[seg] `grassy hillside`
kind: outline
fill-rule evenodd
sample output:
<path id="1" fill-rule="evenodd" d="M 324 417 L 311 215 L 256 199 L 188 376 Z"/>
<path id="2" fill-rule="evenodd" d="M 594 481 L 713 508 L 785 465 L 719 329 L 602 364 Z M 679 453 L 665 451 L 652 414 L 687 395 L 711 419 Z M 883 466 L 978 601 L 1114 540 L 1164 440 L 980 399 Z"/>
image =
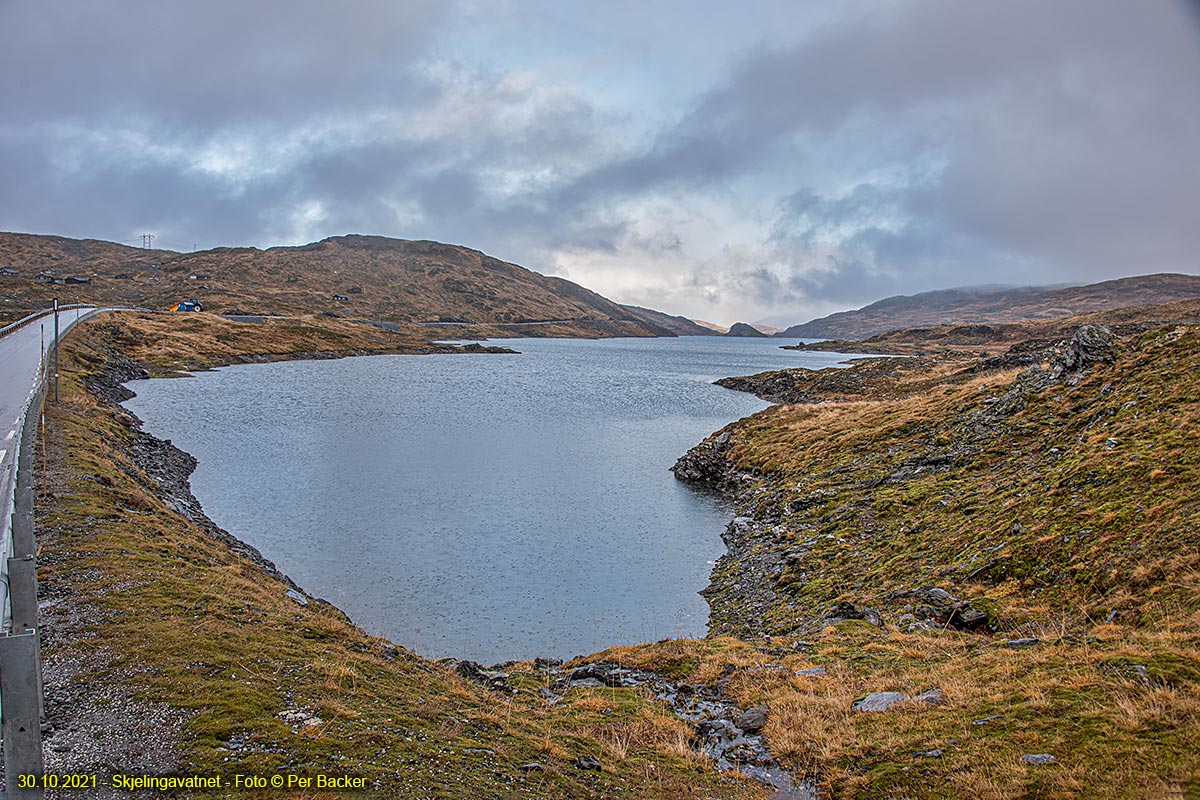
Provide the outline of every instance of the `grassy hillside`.
<path id="1" fill-rule="evenodd" d="M 886 332 L 925 326 L 995 325 L 1032 320 L 1045 320 L 1122 308 L 1200 298 L 1200 275 L 1155 274 L 1124 278 L 1084 286 L 954 289 L 888 298 L 856 310 L 837 313 L 789 328 L 777 335 L 783 337 L 858 340 Z"/>
<path id="2" fill-rule="evenodd" d="M 565 279 L 545 276 L 467 248 L 439 243 L 354 235 L 337 237 L 298 247 L 224 248 L 188 253 L 139 249 L 103 242 L 2 232 L 0 236 L 0 266 L 14 270 L 16 275 L 0 275 L 0 308 L 9 319 L 46 306 L 55 296 L 66 302 L 89 302 L 169 308 L 182 299 L 197 297 L 212 312 L 293 315 L 327 313 L 349 318 L 404 323 L 453 322 L 447 329 L 434 328 L 430 336 L 449 330 L 461 332 L 462 323 L 477 324 L 466 333 L 477 336 L 488 324 L 528 332 L 521 324 L 556 322 L 559 330 L 575 328 L 582 335 L 670 335 L 697 332 L 684 321 L 657 312 L 622 306 Z M 39 283 L 39 274 L 49 271 L 56 279 L 86 279 L 89 283 Z"/>
<path id="3" fill-rule="evenodd" d="M 807 404 L 776 406 L 728 427 L 682 458 L 676 473 L 736 494 L 743 514 L 726 535 L 731 552 L 718 563 L 708 592 L 714 632 L 770 644 L 771 661 L 785 668 L 745 682 L 742 698 L 777 710 L 765 732 L 782 754 L 823 773 L 825 787 L 838 797 L 1200 797 L 1200 544 L 1200 325 L 1164 325 L 1111 337 L 1093 327 L 1041 350 L 1031 366 L 985 369 L 986 362 L 929 358 L 887 368 L 881 359 L 809 380 Z M 906 702 L 885 713 L 853 713 L 850 702 L 872 691 L 899 691 L 911 697 L 934 687 L 945 696 L 939 705 Z M 825 667 L 823 678 L 799 678 L 794 669 Z M 1050 765 L 1027 764 L 1023 755 L 1053 754 Z M 653 647 L 639 651 L 648 664 L 657 658 Z"/>

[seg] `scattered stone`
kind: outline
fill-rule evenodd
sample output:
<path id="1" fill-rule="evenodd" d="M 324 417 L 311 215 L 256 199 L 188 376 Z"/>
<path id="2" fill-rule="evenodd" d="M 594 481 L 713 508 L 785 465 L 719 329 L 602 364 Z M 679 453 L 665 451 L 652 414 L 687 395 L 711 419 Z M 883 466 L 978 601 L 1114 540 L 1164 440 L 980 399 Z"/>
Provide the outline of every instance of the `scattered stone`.
<path id="1" fill-rule="evenodd" d="M 946 701 L 943 691 L 939 688 L 933 688 L 918 695 L 912 699 L 916 702 L 918 702 L 933 706 L 943 705 Z"/>
<path id="2" fill-rule="evenodd" d="M 971 601 L 965 601 L 954 604 L 946 620 L 947 625 L 961 630 L 972 631 L 987 629 L 988 623 L 988 613 L 972 605 Z"/>
<path id="3" fill-rule="evenodd" d="M 925 590 L 928 600 L 937 605 L 950 606 L 957 602 L 957 598 L 939 587 L 931 587 Z"/>
<path id="4" fill-rule="evenodd" d="M 823 625 L 830 626 L 849 620 L 860 620 L 877 627 L 884 628 L 883 618 L 879 611 L 874 609 L 856 605 L 847 601 L 843 601 L 838 603 L 824 615 Z"/>
<path id="5" fill-rule="evenodd" d="M 1105 440 L 1105 449 L 1110 451 L 1114 449 L 1119 445 L 1119 441 L 1115 438 L 1110 437 Z"/>
<path id="6" fill-rule="evenodd" d="M 798 676 L 813 677 L 817 677 L 826 675 L 826 669 L 822 667 L 817 667 L 813 668 L 810 668 L 795 670 L 794 674 Z"/>
<path id="7" fill-rule="evenodd" d="M 523 764 L 518 768 L 523 772 L 528 773 L 544 771 L 544 767 L 541 763 L 533 762 Z"/>
<path id="8" fill-rule="evenodd" d="M 601 770 L 601 764 L 597 759 L 591 756 L 582 756 L 574 761 L 574 766 L 582 770 L 590 770 L 597 771 Z"/>
<path id="9" fill-rule="evenodd" d="M 545 700 L 549 706 L 554 706 L 560 703 L 565 699 L 562 696 L 557 694 L 548 688 L 543 687 L 538 690 L 539 696 Z"/>
<path id="10" fill-rule="evenodd" d="M 489 670 L 477 663 L 469 660 L 464 660 L 457 663 L 456 669 L 462 675 L 467 678 L 486 685 L 490 688 L 505 691 L 512 691 L 507 684 L 509 673 L 501 671 Z"/>
<path id="11" fill-rule="evenodd" d="M 697 445 L 679 458 L 671 468 L 677 478 L 684 482 L 704 485 L 719 489 L 729 489 L 736 486 L 739 471 L 727 455 L 730 443 L 730 434 L 725 431 Z"/>
<path id="12" fill-rule="evenodd" d="M 289 589 L 285 591 L 286 596 L 302 606 L 307 606 L 309 602 L 308 598 L 294 589 Z"/>
<path id="13" fill-rule="evenodd" d="M 737 727 L 748 733 L 758 733 L 765 726 L 769 711 L 768 706 L 760 705 L 743 710 L 735 711 L 732 716 L 732 720 Z"/>
<path id="14" fill-rule="evenodd" d="M 750 764 L 762 766 L 775 763 L 773 758 L 766 752 L 759 741 L 746 739 L 742 739 L 733 743 L 724 750 L 723 757 L 733 764 L 742 765 Z"/>
<path id="15" fill-rule="evenodd" d="M 941 758 L 942 754 L 941 749 L 932 749 L 927 751 L 914 753 L 914 756 L 918 758 Z"/>
<path id="16" fill-rule="evenodd" d="M 1026 638 L 1021 638 L 1009 640 L 1005 643 L 1008 647 L 1016 649 L 1030 647 L 1038 644 L 1040 640 L 1033 637 L 1024 637 Z"/>
<path id="17" fill-rule="evenodd" d="M 909 696 L 899 692 L 886 691 L 871 693 L 852 703 L 852 710 L 858 712 L 883 712 L 888 710 L 896 704 L 910 700 Z"/>
<path id="18" fill-rule="evenodd" d="M 650 689 L 658 699 L 669 705 L 677 716 L 695 726 L 694 744 L 698 750 L 711 758 L 719 771 L 738 771 L 750 778 L 775 789 L 780 800 L 790 797 L 812 800 L 816 795 L 810 780 L 799 781 L 770 755 L 762 734 L 751 731 L 764 725 L 770 710 L 766 706 L 742 709 L 722 696 L 722 685 L 733 675 L 751 670 L 741 670 L 734 664 L 724 664 L 723 677 L 714 684 L 677 684 L 654 672 L 626 669 L 614 663 L 598 662 L 558 672 L 553 688 L 560 693 L 579 686 L 639 686 Z M 767 664 L 760 669 L 778 670 L 780 665 Z M 611 714 L 611 709 L 604 709 L 600 713 Z M 733 722 L 735 717 L 746 729 Z M 817 668 L 819 675 L 824 673 L 823 668 Z"/>
<path id="19" fill-rule="evenodd" d="M 578 667 L 558 679 L 560 684 L 567 684 L 573 686 L 596 686 L 590 681 L 597 681 L 599 685 L 616 688 L 637 686 L 654 680 L 656 676 L 652 673 L 624 668 L 614 663 L 602 662 L 596 662 Z"/>
<path id="20" fill-rule="evenodd" d="M 548 671 L 560 667 L 563 663 L 562 659 L 554 658 L 547 658 L 537 657 L 534 661 L 534 668 L 540 670 Z"/>
<path id="21" fill-rule="evenodd" d="M 700 721 L 696 726 L 696 730 L 698 735 L 703 738 L 712 738 L 715 736 L 724 737 L 732 740 L 740 736 L 743 732 L 730 720 L 721 718 L 715 719 L 708 719 Z"/>
<path id="22" fill-rule="evenodd" d="M 972 725 L 986 725 L 999 720 L 1003 719 L 1003 715 L 994 715 L 983 718 L 972 721 Z"/>
<path id="23" fill-rule="evenodd" d="M 1050 754 L 1024 754 L 1021 758 L 1022 761 L 1031 765 L 1039 766 L 1052 764 L 1056 762 L 1056 758 Z"/>
<path id="24" fill-rule="evenodd" d="M 1114 336 L 1111 330 L 1103 326 L 1084 325 L 1077 329 L 1066 346 L 1066 350 L 1055 370 L 1055 379 L 1065 371 L 1074 371 L 1097 361 L 1110 361 L 1114 356 Z"/>
<path id="25" fill-rule="evenodd" d="M 488 748 L 478 748 L 470 747 L 468 748 L 464 748 L 462 752 L 465 755 L 480 755 L 495 756 L 495 751 Z"/>
<path id="26" fill-rule="evenodd" d="M 302 726 L 316 726 L 322 724 L 323 721 L 318 717 L 303 709 L 287 709 L 275 715 L 285 722 L 295 727 Z"/>

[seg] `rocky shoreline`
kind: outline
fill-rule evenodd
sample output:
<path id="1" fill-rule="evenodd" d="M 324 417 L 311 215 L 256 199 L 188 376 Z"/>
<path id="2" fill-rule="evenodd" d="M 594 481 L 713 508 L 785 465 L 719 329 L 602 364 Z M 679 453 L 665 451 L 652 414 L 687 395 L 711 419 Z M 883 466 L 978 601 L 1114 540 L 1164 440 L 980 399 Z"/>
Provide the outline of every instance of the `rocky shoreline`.
<path id="1" fill-rule="evenodd" d="M 762 624 L 766 611 L 781 598 L 774 588 L 779 575 L 793 556 L 781 548 L 784 543 L 778 518 L 755 519 L 750 500 L 765 494 L 764 476 L 756 471 L 739 468 L 729 457 L 731 434 L 728 426 L 698 444 L 678 459 L 671 469 L 680 481 L 718 494 L 734 505 L 738 513 L 721 534 L 727 550 L 717 561 L 711 573 L 709 585 L 700 592 L 710 606 L 709 635 L 729 635 L 758 640 L 767 635 Z"/>
<path id="2" fill-rule="evenodd" d="M 790 579 L 809 577 L 811 552 L 818 539 L 805 537 L 802 532 L 816 527 L 817 519 L 839 492 L 834 488 L 799 494 L 800 485 L 785 491 L 777 477 L 737 465 L 729 456 L 740 421 L 718 431 L 681 456 L 671 468 L 678 480 L 717 493 L 733 504 L 737 513 L 722 535 L 728 551 L 716 563 L 708 587 L 701 592 L 710 605 L 710 635 L 729 635 L 750 640 L 771 639 L 771 612 L 787 599 L 781 587 Z M 988 397 L 985 408 L 970 415 L 966 430 L 955 435 L 953 447 L 912 454 L 903 466 L 881 482 L 864 484 L 851 473 L 837 477 L 841 487 L 870 490 L 904 483 L 948 468 L 970 456 L 1028 402 L 1028 397 L 1055 385 L 1075 385 L 1089 366 L 1113 360 L 1115 336 L 1107 327 L 1087 325 L 1079 327 L 1068 340 L 1017 345 L 1010 352 L 955 371 L 951 378 L 964 379 L 995 370 L 1025 367 L 1000 393 Z M 776 403 L 810 404 L 843 400 L 845 393 L 876 397 L 876 389 L 902 373 L 920 373 L 938 362 L 915 357 L 896 364 L 893 359 L 870 359 L 849 370 L 823 370 L 804 376 L 805 370 L 784 370 L 716 381 L 718 385 L 752 393 Z M 987 627 L 992 610 L 986 597 L 964 602 L 935 587 L 920 586 L 884 598 L 899 612 L 897 622 L 907 629 L 949 627 L 972 631 Z M 879 610 L 844 601 L 828 608 L 795 609 L 786 627 L 807 634 L 839 621 L 859 619 L 880 628 L 885 625 Z M 987 562 L 964 578 L 972 581 L 990 568 Z"/>

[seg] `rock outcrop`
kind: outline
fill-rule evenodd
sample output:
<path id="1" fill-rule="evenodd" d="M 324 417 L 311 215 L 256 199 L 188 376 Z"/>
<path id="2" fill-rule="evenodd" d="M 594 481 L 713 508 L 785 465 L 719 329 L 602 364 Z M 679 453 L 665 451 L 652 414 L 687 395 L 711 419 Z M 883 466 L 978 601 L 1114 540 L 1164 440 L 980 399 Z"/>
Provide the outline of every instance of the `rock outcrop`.
<path id="1" fill-rule="evenodd" d="M 746 323 L 738 322 L 731 326 L 730 330 L 723 335 L 729 337 L 739 337 L 768 338 L 768 335 Z"/>

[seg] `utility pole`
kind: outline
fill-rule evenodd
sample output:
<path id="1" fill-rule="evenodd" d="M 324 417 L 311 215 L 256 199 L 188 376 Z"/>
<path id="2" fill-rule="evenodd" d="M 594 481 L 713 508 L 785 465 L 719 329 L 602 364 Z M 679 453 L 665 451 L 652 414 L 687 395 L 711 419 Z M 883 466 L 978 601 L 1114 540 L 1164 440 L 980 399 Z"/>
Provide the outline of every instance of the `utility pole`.
<path id="1" fill-rule="evenodd" d="M 153 249 L 153 241 L 155 237 L 153 233 L 146 233 L 141 236 L 143 244 L 143 249 Z"/>
<path id="2" fill-rule="evenodd" d="M 55 402 L 59 403 L 59 301 L 55 297 L 54 302 L 54 376 Z"/>

